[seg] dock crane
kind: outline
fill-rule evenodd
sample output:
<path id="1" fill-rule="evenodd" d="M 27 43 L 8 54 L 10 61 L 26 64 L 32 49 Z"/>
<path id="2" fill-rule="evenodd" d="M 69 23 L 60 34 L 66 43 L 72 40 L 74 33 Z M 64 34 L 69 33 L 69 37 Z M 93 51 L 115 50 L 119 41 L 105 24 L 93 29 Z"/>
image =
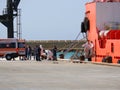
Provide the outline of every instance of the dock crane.
<path id="1" fill-rule="evenodd" d="M 18 14 L 17 9 L 18 11 L 18 6 L 20 2 L 20 0 L 7 0 L 7 3 L 5 13 L 4 11 L 3 15 L 0 15 L 0 21 L 3 25 L 7 27 L 7 37 L 10 38 L 14 38 L 14 26 L 13 22 L 14 20 L 14 16 L 15 18 Z"/>

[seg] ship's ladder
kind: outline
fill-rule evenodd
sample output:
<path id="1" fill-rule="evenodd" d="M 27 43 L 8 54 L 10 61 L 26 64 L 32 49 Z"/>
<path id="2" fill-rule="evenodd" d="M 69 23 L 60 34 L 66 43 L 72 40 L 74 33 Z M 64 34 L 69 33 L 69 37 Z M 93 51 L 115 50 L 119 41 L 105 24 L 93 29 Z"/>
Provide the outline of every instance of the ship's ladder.
<path id="1" fill-rule="evenodd" d="M 78 45 L 79 43 L 80 42 L 76 42 L 81 34 L 82 34 L 83 37 L 80 39 L 80 41 L 85 40 L 86 40 L 86 34 L 79 32 L 75 39 L 74 41 L 73 39 L 73 41 L 66 50 L 64 53 L 63 51 L 64 57 L 70 50 L 71 49 Z M 73 56 L 76 56 L 78 54 L 78 50 L 77 49 Z"/>

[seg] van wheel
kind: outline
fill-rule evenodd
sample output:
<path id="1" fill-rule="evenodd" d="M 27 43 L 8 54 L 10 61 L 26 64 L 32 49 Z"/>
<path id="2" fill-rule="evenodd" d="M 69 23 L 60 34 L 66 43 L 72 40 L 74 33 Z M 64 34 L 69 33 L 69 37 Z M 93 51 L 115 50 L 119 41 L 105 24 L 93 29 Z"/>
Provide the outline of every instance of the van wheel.
<path id="1" fill-rule="evenodd" d="M 7 54 L 6 57 L 7 60 L 11 60 L 12 58 L 13 57 L 9 54 Z"/>

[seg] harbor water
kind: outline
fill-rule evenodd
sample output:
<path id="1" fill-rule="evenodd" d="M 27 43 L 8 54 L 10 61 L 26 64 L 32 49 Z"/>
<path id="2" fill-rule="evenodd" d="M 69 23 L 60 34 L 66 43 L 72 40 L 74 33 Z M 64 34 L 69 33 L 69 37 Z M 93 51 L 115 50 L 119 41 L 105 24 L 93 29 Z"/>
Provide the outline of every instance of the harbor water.
<path id="1" fill-rule="evenodd" d="M 76 52 L 72 51 L 73 52 L 68 52 L 66 53 L 62 52 L 58 52 L 57 55 L 57 57 L 60 57 L 60 54 L 63 54 L 64 55 L 64 59 L 70 59 L 74 54 L 75 56 Z M 77 57 L 78 56 L 80 56 L 80 53 L 77 53 Z"/>

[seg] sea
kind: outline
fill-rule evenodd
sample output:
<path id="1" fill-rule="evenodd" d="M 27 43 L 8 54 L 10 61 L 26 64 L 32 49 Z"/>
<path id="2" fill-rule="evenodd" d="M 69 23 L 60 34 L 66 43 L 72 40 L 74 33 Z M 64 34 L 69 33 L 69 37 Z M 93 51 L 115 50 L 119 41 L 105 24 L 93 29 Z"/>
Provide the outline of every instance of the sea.
<path id="1" fill-rule="evenodd" d="M 72 51 L 70 52 L 65 53 L 63 52 L 57 52 L 57 56 L 59 59 L 60 56 L 58 55 L 63 54 L 64 55 L 64 59 L 70 59 L 74 54 L 75 56 L 76 52 Z M 80 56 L 80 53 L 77 53 L 77 57 L 78 56 Z"/>

